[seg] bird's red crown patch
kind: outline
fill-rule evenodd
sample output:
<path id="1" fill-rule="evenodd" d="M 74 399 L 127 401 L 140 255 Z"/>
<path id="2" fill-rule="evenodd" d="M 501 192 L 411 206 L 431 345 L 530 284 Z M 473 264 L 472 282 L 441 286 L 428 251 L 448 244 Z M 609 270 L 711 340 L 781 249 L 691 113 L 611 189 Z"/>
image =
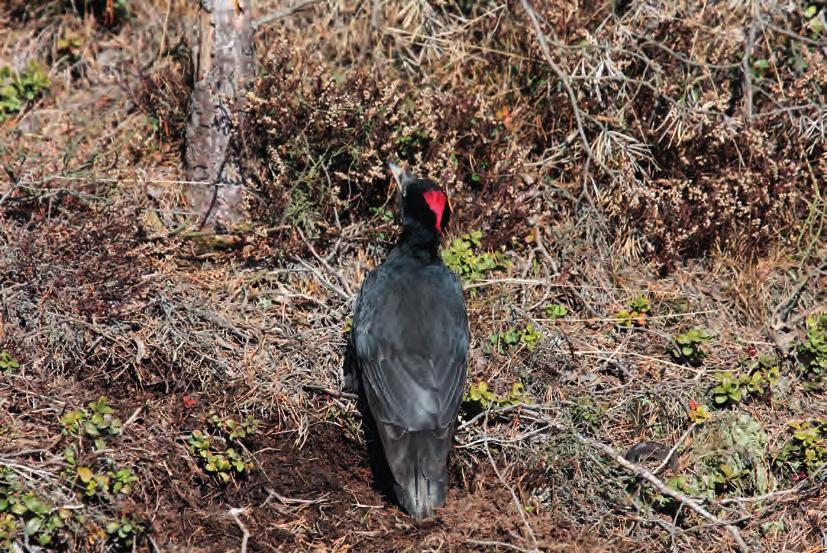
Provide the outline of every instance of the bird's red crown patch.
<path id="1" fill-rule="evenodd" d="M 442 192 L 437 190 L 428 190 L 423 193 L 423 196 L 427 204 L 436 217 L 436 227 L 437 231 L 441 232 L 441 222 L 447 199 L 446 195 Z"/>

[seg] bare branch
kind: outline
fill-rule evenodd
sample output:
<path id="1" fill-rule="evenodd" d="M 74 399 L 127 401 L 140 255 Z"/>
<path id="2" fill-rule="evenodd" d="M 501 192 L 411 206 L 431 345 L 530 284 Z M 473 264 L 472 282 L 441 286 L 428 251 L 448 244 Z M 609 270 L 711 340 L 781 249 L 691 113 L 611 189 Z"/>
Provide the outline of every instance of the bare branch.
<path id="1" fill-rule="evenodd" d="M 317 0 L 303 0 L 292 6 L 276 11 L 261 17 L 255 20 L 252 25 L 254 31 L 257 31 L 261 28 L 267 25 L 303 9 L 319 1 Z"/>
<path id="2" fill-rule="evenodd" d="M 576 96 L 571 85 L 570 79 L 555 62 L 551 55 L 546 37 L 540 26 L 539 19 L 531 4 L 526 0 L 521 0 L 522 5 L 531 20 L 539 44 L 546 61 L 563 85 L 568 95 L 577 127 L 578 133 L 580 137 L 585 151 L 589 160 L 598 164 L 604 172 L 611 175 L 611 171 L 601 160 L 597 159 L 593 152 L 585 132 L 582 115 L 578 105 Z M 587 179 L 587 175 L 584 175 L 584 188 L 586 185 Z"/>

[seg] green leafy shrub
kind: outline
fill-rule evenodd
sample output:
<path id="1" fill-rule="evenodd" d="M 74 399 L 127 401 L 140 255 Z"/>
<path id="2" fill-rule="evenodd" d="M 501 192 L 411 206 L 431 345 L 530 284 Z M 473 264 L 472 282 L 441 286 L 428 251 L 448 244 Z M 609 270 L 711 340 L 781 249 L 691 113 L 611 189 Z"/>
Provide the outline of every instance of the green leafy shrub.
<path id="1" fill-rule="evenodd" d="M 442 250 L 442 257 L 445 264 L 467 282 L 473 282 L 483 279 L 487 273 L 506 267 L 507 263 L 500 253 L 480 252 L 482 231 L 473 231 L 452 241 L 450 245 Z"/>
<path id="2" fill-rule="evenodd" d="M 109 494 L 115 494 L 130 495 L 132 488 L 132 484 L 137 483 L 140 479 L 128 468 L 121 468 L 115 471 L 99 472 L 95 472 L 92 468 L 85 466 L 80 466 L 76 468 L 75 474 L 78 485 L 84 492 L 86 496 L 91 497 Z"/>
<path id="3" fill-rule="evenodd" d="M 746 469 L 735 468 L 726 463 L 720 463 L 716 469 L 712 470 L 710 480 L 714 487 L 716 494 L 721 494 L 734 489 L 741 483 L 739 481 L 742 476 L 745 477 L 749 475 L 749 471 Z"/>
<path id="4" fill-rule="evenodd" d="M 57 48 L 57 53 L 62 59 L 71 64 L 77 62 L 81 56 L 81 51 L 84 45 L 84 36 L 79 32 L 70 28 L 65 28 L 62 33 L 56 44 Z"/>
<path id="5" fill-rule="evenodd" d="M 113 473 L 109 473 L 111 484 L 111 492 L 115 494 L 130 495 L 132 490 L 132 484 L 137 483 L 140 479 L 128 468 L 120 468 Z"/>
<path id="6" fill-rule="evenodd" d="M 229 440 L 233 442 L 239 442 L 246 438 L 255 434 L 258 426 L 258 421 L 252 416 L 247 416 L 241 423 L 232 418 L 222 418 L 212 410 L 208 416 L 208 423 L 211 429 L 221 433 Z"/>
<path id="7" fill-rule="evenodd" d="M 25 490 L 14 473 L 10 470 L 0 468 L 0 549 L 12 551 L 12 544 L 17 541 L 22 542 L 26 540 L 41 547 L 54 546 L 65 540 L 61 534 L 66 524 L 66 520 L 72 516 L 69 510 L 59 509 L 33 492 Z"/>
<path id="8" fill-rule="evenodd" d="M 648 300 L 641 296 L 636 296 L 629 302 L 628 309 L 621 310 L 615 316 L 617 324 L 624 327 L 633 327 L 631 326 L 642 327 L 647 325 L 647 318 L 652 312 L 650 304 Z"/>
<path id="9" fill-rule="evenodd" d="M 22 72 L 18 73 L 8 66 L 0 68 L 0 121 L 23 110 L 26 104 L 38 98 L 48 89 L 51 84 L 46 72 L 46 68 L 40 63 L 32 60 Z"/>
<path id="10" fill-rule="evenodd" d="M 132 550 L 137 538 L 144 533 L 145 529 L 141 523 L 129 517 L 124 516 L 119 519 L 109 521 L 106 525 L 105 529 L 111 543 L 119 550 Z"/>
<path id="11" fill-rule="evenodd" d="M 686 364 L 692 366 L 700 366 L 707 354 L 702 347 L 703 344 L 710 340 L 711 336 L 707 331 L 701 328 L 694 328 L 684 333 L 679 335 L 674 338 L 677 348 L 672 350 L 671 354 L 676 363 Z"/>
<path id="12" fill-rule="evenodd" d="M 802 367 L 804 377 L 817 383 L 823 383 L 827 374 L 827 313 L 817 316 L 813 315 L 807 318 L 806 325 L 806 334 L 803 340 L 797 347 L 798 358 Z"/>
<path id="13" fill-rule="evenodd" d="M 380 227 L 385 224 L 392 223 L 394 219 L 394 215 L 391 210 L 384 206 L 377 207 L 371 207 L 369 210 L 375 218 L 379 220 Z M 376 236 L 380 241 L 384 241 L 387 237 L 386 233 L 380 229 L 376 234 Z"/>
<path id="14" fill-rule="evenodd" d="M 506 396 L 500 396 L 491 391 L 486 381 L 480 381 L 470 386 L 469 393 L 464 396 L 462 401 L 473 404 L 483 409 L 487 408 L 489 405 L 495 407 L 507 407 L 526 402 L 525 393 L 523 385 L 519 382 L 513 383 L 509 392 Z"/>
<path id="15" fill-rule="evenodd" d="M 127 496 L 131 494 L 133 484 L 139 482 L 139 478 L 127 467 L 118 468 L 111 462 L 100 457 L 95 467 L 80 464 L 77 459 L 77 452 L 73 445 L 64 449 L 64 458 L 69 467 L 64 471 L 64 475 L 70 483 L 80 490 L 88 497 L 95 497 L 106 500 L 110 500 L 112 495 L 119 495 Z"/>
<path id="16" fill-rule="evenodd" d="M 762 356 L 747 365 L 745 373 L 741 374 L 740 378 L 746 393 L 752 399 L 763 396 L 768 395 L 773 387 L 777 385 L 780 380 L 780 370 L 778 362 L 775 358 L 767 356 Z"/>
<path id="17" fill-rule="evenodd" d="M 522 345 L 531 352 L 536 347 L 543 335 L 531 324 L 528 324 L 522 328 L 512 327 L 501 333 L 497 333 L 493 334 L 489 337 L 490 351 L 496 351 L 500 354 L 504 354 L 508 351 Z"/>
<path id="18" fill-rule="evenodd" d="M 113 415 L 114 411 L 108 404 L 106 397 L 102 396 L 97 400 L 88 404 L 87 408 L 71 411 L 63 415 L 60 419 L 65 434 L 79 436 L 85 436 L 94 440 L 95 449 L 101 450 L 105 448 L 104 436 L 112 436 L 120 434 L 122 424 L 120 419 Z"/>
<path id="19" fill-rule="evenodd" d="M 200 430 L 196 430 L 186 439 L 190 453 L 198 460 L 204 471 L 220 482 L 225 484 L 236 478 L 244 476 L 252 470 L 253 466 L 252 462 L 232 447 L 222 447 L 220 438 L 206 434 Z"/>
<path id="20" fill-rule="evenodd" d="M 138 476 L 128 467 L 119 467 L 110 459 L 99 454 L 95 454 L 79 457 L 78 451 L 84 451 L 82 442 L 67 446 L 64 450 L 64 459 L 68 466 L 62 473 L 70 488 L 77 490 L 86 504 L 102 510 L 106 514 L 95 514 L 91 517 L 83 510 L 72 511 L 66 522 L 73 522 L 75 527 L 95 528 L 95 539 L 90 536 L 90 540 L 99 540 L 105 537 L 111 550 L 122 551 L 132 550 L 135 541 L 144 531 L 143 525 L 136 521 L 118 514 L 113 517 L 113 512 L 117 506 L 117 500 L 131 495 L 135 485 L 139 482 Z M 70 413 L 64 426 L 64 432 L 71 436 L 82 435 L 85 431 L 85 424 L 93 419 L 95 414 L 110 415 L 112 410 L 106 405 L 105 397 L 88 405 L 89 409 Z M 96 420 L 95 424 L 106 429 L 110 427 Z M 122 530 L 108 531 L 111 527 Z M 75 413 L 81 413 L 80 418 Z"/>
<path id="21" fill-rule="evenodd" d="M 719 406 L 732 405 L 748 399 L 754 399 L 768 395 L 773 387 L 780 381 L 780 368 L 776 358 L 769 356 L 761 356 L 746 363 L 745 371 L 735 374 L 729 371 L 716 376 L 718 383 L 711 391 L 715 404 Z"/>
<path id="22" fill-rule="evenodd" d="M 770 67 L 769 60 L 761 58 L 763 59 L 754 59 L 751 64 L 752 68 L 752 75 L 754 79 L 759 80 L 763 79 L 766 75 Z"/>
<path id="23" fill-rule="evenodd" d="M 564 305 L 560 304 L 551 304 L 546 306 L 544 310 L 547 317 L 553 321 L 565 317 L 569 312 L 568 308 Z"/>
<path id="24" fill-rule="evenodd" d="M 784 474 L 791 474 L 794 480 L 798 480 L 810 474 L 827 461 L 827 419 L 821 418 L 787 423 L 794 434 L 785 444 L 776 458 L 775 464 Z"/>
<path id="25" fill-rule="evenodd" d="M 20 367 L 19 362 L 12 356 L 8 352 L 4 351 L 0 351 L 0 373 L 9 374 Z"/>
<path id="26" fill-rule="evenodd" d="M 731 372 L 727 371 L 714 377 L 718 380 L 718 385 L 713 388 L 712 391 L 714 402 L 718 405 L 736 404 L 740 402 L 743 396 L 742 383 L 741 379 L 733 375 Z"/>
<path id="27" fill-rule="evenodd" d="M 85 494 L 90 497 L 108 492 L 110 480 L 108 475 L 96 473 L 90 468 L 85 466 L 81 466 L 76 468 L 76 474 L 78 485 L 83 489 Z"/>

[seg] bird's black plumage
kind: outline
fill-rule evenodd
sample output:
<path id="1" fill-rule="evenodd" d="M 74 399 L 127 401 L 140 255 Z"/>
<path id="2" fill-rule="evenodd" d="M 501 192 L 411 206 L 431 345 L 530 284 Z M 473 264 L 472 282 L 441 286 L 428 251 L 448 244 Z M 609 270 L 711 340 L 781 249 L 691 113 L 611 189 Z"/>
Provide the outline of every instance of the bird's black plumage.
<path id="1" fill-rule="evenodd" d="M 401 506 L 412 515 L 419 518 L 431 515 L 445 500 L 447 481 L 447 459 L 451 448 L 457 414 L 465 382 L 469 335 L 466 309 L 459 279 L 442 262 L 438 252 L 440 236 L 450 218 L 450 209 L 444 191 L 430 181 L 414 178 L 405 172 L 400 179 L 403 232 L 399 242 L 385 261 L 367 276 L 357 299 L 352 328 L 352 342 L 360 389 L 373 417 L 394 482 L 394 490 Z"/>

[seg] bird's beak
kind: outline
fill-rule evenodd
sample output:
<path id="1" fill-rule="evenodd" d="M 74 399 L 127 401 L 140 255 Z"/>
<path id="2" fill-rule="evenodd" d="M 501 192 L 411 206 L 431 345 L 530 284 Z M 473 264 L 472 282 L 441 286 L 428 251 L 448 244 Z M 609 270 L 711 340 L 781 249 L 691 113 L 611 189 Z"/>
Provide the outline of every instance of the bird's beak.
<path id="1" fill-rule="evenodd" d="M 397 164 L 393 162 L 389 162 L 388 164 L 398 188 L 399 193 L 403 194 L 405 186 L 410 179 L 411 181 L 411 177 L 410 173 Z"/>

